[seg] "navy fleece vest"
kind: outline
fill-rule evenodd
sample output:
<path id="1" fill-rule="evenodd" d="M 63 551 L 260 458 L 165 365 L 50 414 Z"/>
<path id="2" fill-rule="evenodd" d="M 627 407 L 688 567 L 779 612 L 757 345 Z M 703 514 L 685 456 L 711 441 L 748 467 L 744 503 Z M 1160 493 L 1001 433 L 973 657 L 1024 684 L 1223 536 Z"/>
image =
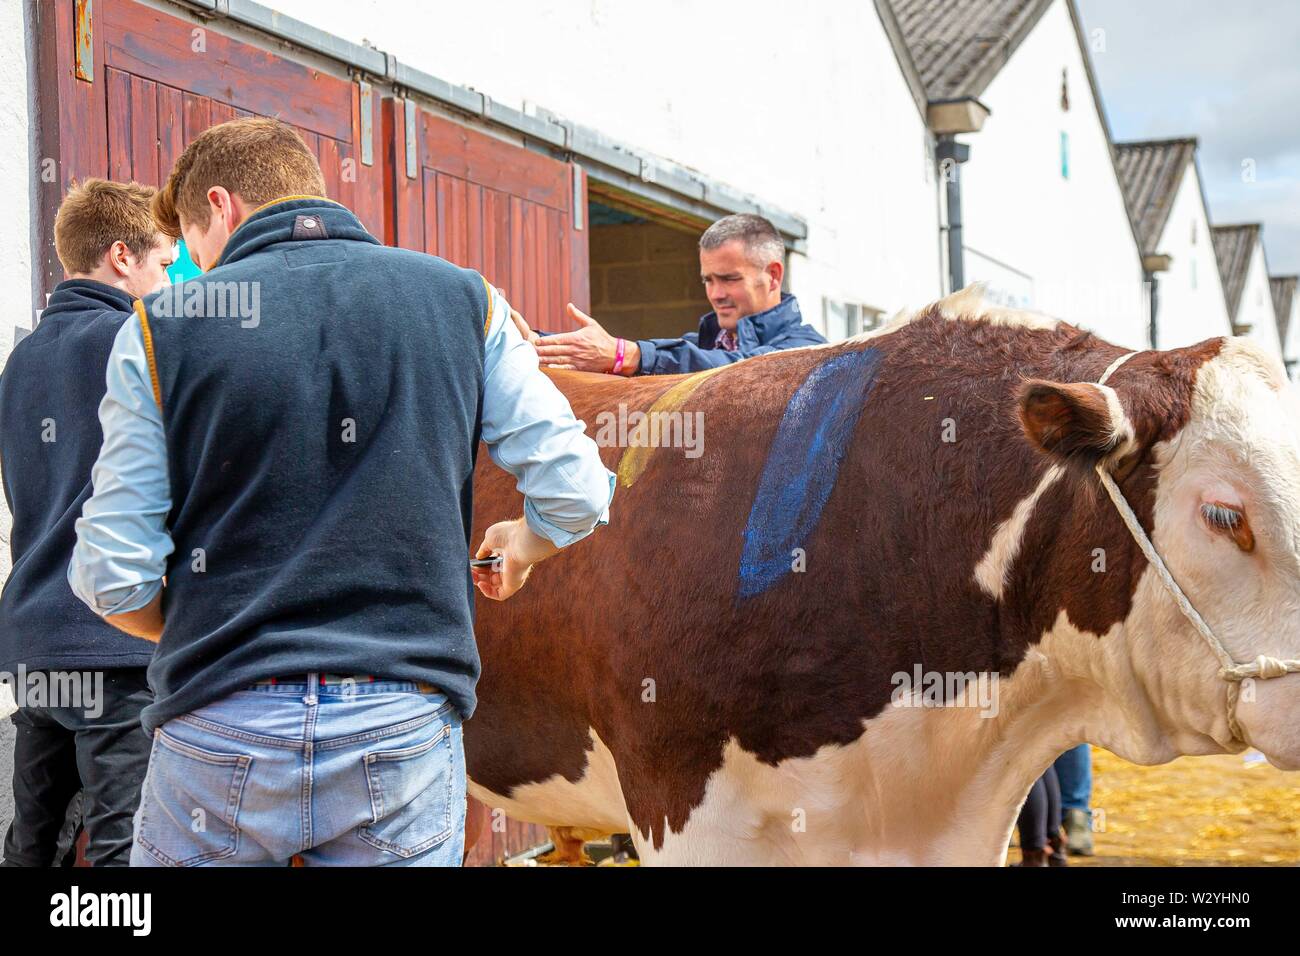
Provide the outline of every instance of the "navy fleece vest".
<path id="1" fill-rule="evenodd" d="M 76 540 L 75 523 L 92 491 L 91 471 L 103 441 L 97 410 L 105 391 L 105 369 L 114 340 L 133 303 L 127 293 L 93 280 L 62 281 L 54 290 L 35 330 L 16 345 L 0 377 L 0 460 L 5 496 L 13 518 L 11 538 L 12 569 L 0 597 L 0 670 L 12 673 L 19 664 L 29 669 L 60 669 L 142 667 L 152 658 L 153 644 L 125 635 L 103 622 L 74 595 L 67 582 L 67 569 Z"/>
<path id="2" fill-rule="evenodd" d="M 471 522 L 471 484 L 481 420 L 487 292 L 482 277 L 429 255 L 381 246 L 346 208 L 322 199 L 278 201 L 254 214 L 234 233 L 216 269 L 144 302 L 166 435 L 172 502 L 168 525 L 175 545 L 162 602 L 166 627 L 149 675 L 158 701 L 143 713 L 147 730 L 264 678 L 315 671 L 426 681 L 443 689 L 466 718 L 473 711 L 479 662 L 472 629 L 472 588 L 468 568 Z"/>

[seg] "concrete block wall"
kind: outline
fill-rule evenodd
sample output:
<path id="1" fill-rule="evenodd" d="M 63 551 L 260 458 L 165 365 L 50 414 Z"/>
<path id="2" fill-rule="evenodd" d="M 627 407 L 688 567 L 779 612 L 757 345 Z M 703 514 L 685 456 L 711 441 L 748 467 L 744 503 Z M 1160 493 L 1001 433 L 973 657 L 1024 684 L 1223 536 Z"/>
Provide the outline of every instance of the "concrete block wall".
<path id="1" fill-rule="evenodd" d="M 592 226 L 590 241 L 591 313 L 610 333 L 627 338 L 674 337 L 697 328 L 699 317 L 711 310 L 699 274 L 698 235 L 649 222 Z"/>

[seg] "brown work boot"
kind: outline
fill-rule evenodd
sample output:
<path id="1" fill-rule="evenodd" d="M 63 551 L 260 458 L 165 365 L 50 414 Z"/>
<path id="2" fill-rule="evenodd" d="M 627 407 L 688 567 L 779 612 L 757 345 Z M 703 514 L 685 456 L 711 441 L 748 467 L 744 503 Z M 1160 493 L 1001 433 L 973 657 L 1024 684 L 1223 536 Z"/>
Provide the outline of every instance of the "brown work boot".
<path id="1" fill-rule="evenodd" d="M 1044 849 L 1028 849 L 1022 848 L 1021 853 L 1021 862 L 1012 865 L 1018 867 L 1046 867 L 1049 865 L 1047 857 L 1047 851 Z"/>
<path id="2" fill-rule="evenodd" d="M 1049 846 L 1047 856 L 1047 865 L 1051 867 L 1068 867 L 1069 863 L 1065 848 L 1065 840 L 1061 833 L 1058 831 L 1048 837 Z"/>

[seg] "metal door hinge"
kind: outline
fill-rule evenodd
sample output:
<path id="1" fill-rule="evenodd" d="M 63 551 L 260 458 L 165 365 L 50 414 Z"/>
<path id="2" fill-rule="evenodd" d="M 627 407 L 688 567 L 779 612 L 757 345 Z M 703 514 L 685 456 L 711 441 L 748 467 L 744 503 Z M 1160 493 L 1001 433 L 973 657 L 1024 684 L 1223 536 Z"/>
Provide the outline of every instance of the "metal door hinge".
<path id="1" fill-rule="evenodd" d="M 414 179 L 418 173 L 418 152 L 416 115 L 417 109 L 415 102 L 408 97 L 405 101 L 405 152 L 406 174 L 407 178 Z"/>
<path id="2" fill-rule="evenodd" d="M 573 229 L 580 231 L 584 229 L 585 215 L 585 209 L 583 185 L 583 169 L 576 163 L 572 163 L 572 186 L 573 190 L 572 213 Z"/>
<path id="3" fill-rule="evenodd" d="M 371 84 L 362 79 L 358 78 L 359 87 L 361 155 L 361 161 L 363 165 L 372 166 L 374 161 L 373 148 L 373 89 Z"/>
<path id="4" fill-rule="evenodd" d="M 75 9 L 75 74 L 78 79 L 93 83 L 94 73 L 93 0 L 76 0 Z"/>

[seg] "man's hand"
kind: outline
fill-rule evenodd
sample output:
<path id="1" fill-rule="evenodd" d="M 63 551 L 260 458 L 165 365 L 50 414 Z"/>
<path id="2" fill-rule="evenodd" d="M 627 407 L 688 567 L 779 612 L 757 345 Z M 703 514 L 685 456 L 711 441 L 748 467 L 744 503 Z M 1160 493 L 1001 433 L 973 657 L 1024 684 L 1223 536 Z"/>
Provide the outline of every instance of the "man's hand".
<path id="1" fill-rule="evenodd" d="M 567 307 L 568 316 L 582 327 L 578 330 L 544 337 L 534 343 L 542 365 L 553 368 L 610 373 L 616 361 L 617 339 L 609 334 L 592 318 L 569 303 Z M 625 344 L 624 362 L 619 373 L 630 376 L 639 369 L 640 353 L 635 341 L 627 340 Z"/>
<path id="2" fill-rule="evenodd" d="M 472 580 L 483 595 L 494 600 L 502 601 L 510 597 L 522 587 L 535 564 L 557 553 L 559 549 L 549 540 L 536 534 L 528 527 L 523 517 L 511 521 L 499 522 L 488 528 L 475 556 L 480 559 L 495 555 L 501 556 L 500 566 L 492 568 L 471 568 Z"/>
<path id="3" fill-rule="evenodd" d="M 159 643 L 162 635 L 164 624 L 161 608 L 162 592 L 160 591 L 149 603 L 138 610 L 111 615 L 102 619 L 107 623 L 129 635 L 155 643 Z"/>

